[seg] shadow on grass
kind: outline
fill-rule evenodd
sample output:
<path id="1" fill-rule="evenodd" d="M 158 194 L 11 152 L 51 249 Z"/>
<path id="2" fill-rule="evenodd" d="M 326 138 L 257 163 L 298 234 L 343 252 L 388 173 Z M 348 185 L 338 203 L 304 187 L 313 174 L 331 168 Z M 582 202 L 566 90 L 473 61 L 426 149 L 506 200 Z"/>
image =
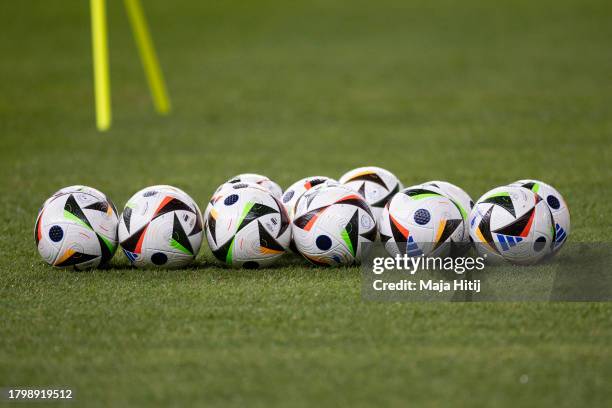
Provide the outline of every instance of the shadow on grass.
<path id="1" fill-rule="evenodd" d="M 108 265 L 89 270 L 61 269 L 51 267 L 45 264 L 38 276 L 38 281 L 46 281 L 59 279 L 63 281 L 70 280 L 78 281 L 111 280 L 140 281 L 163 280 L 201 280 L 206 281 L 229 280 L 248 280 L 323 279 L 353 279 L 361 274 L 358 266 L 354 266 L 322 268 L 311 264 L 303 258 L 295 254 L 287 254 L 276 263 L 270 266 L 256 269 L 231 268 L 207 257 L 200 258 L 191 264 L 177 269 L 136 268 L 124 259 L 113 261 Z"/>

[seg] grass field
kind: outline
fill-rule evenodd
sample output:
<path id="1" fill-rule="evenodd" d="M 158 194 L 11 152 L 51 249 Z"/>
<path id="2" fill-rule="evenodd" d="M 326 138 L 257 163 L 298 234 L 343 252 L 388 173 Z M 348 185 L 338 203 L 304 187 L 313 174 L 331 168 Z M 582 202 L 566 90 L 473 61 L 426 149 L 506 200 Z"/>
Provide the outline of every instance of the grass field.
<path id="1" fill-rule="evenodd" d="M 610 241 L 612 237 L 612 52 L 612 4 L 605 1 L 409 1 L 199 2 L 186 0 L 145 2 L 175 107 L 172 117 L 155 117 L 121 3 L 110 4 L 112 81 L 115 118 L 113 130 L 101 136 L 94 129 L 88 2 L 59 1 L 3 2 L 0 6 L 0 142 L 0 251 L 0 386 L 73 387 L 78 406 L 164 405 L 249 406 L 441 405 L 512 406 L 609 406 L 612 396 L 612 305 L 605 303 L 375 303 L 361 301 L 359 269 L 318 270 L 294 261 L 282 268 L 260 271 L 235 271 L 218 268 L 206 249 L 192 269 L 169 272 L 131 270 L 122 254 L 116 256 L 111 270 L 80 273 L 50 269 L 39 259 L 31 233 L 37 210 L 46 197 L 63 185 L 86 184 L 102 189 L 121 207 L 136 190 L 151 184 L 173 184 L 187 191 L 203 205 L 219 183 L 239 172 L 265 173 L 285 187 L 302 176 L 318 174 L 336 177 L 352 167 L 370 164 L 389 168 L 407 185 L 437 178 L 458 183 L 476 198 L 491 187 L 526 177 L 543 179 L 558 187 L 572 208 L 573 241 Z"/>

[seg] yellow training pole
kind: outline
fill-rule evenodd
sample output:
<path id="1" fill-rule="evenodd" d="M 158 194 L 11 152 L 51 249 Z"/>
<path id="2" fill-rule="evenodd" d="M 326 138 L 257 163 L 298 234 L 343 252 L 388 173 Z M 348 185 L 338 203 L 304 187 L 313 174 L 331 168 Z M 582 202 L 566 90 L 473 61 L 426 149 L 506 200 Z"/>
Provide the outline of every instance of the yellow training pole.
<path id="1" fill-rule="evenodd" d="M 161 114 L 166 114 L 170 111 L 171 107 L 163 76 L 143 11 L 140 0 L 125 0 L 124 2 L 131 25 L 140 56 L 147 79 L 154 104 L 157 111 Z"/>
<path id="2" fill-rule="evenodd" d="M 103 131 L 109 129 L 112 121 L 110 87 L 108 50 L 106 12 L 106 0 L 90 0 L 92 37 L 93 63 L 96 121 L 98 130 Z"/>

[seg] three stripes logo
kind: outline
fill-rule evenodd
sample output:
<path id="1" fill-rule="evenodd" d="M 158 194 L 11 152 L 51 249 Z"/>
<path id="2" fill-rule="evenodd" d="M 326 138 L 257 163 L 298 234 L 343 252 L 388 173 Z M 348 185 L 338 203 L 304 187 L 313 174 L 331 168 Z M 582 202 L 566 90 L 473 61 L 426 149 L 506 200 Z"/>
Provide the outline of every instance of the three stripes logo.
<path id="1" fill-rule="evenodd" d="M 554 247 L 558 246 L 564 242 L 567 237 L 566 231 L 557 223 L 555 226 L 555 236 Z"/>
<path id="2" fill-rule="evenodd" d="M 507 251 L 511 248 L 517 245 L 517 243 L 522 242 L 523 238 L 515 236 L 504 235 L 500 234 L 496 234 L 500 245 L 501 246 L 503 251 Z"/>
<path id="3" fill-rule="evenodd" d="M 138 257 L 138 254 L 133 252 L 131 252 L 125 249 L 123 249 L 123 251 L 130 262 L 134 262 Z"/>
<path id="4" fill-rule="evenodd" d="M 414 240 L 412 236 L 409 236 L 406 245 L 406 251 L 407 255 L 411 257 L 416 256 L 414 257 L 423 255 L 423 253 Z"/>

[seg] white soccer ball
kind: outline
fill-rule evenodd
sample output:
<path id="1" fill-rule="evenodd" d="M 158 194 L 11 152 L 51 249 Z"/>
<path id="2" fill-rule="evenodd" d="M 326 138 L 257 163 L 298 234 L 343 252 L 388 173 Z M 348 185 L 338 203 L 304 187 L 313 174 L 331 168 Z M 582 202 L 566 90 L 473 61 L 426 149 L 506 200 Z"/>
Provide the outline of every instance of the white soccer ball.
<path id="1" fill-rule="evenodd" d="M 101 200 L 106 200 L 110 205 L 115 213 L 115 214 L 119 214 L 112 200 L 106 195 L 99 190 L 92 187 L 87 186 L 83 185 L 71 185 L 73 186 L 64 187 L 57 191 L 50 197 L 45 201 L 45 204 L 57 196 L 68 193 L 80 192 L 89 194 Z"/>
<path id="2" fill-rule="evenodd" d="M 466 234 L 466 225 L 458 205 L 445 195 L 436 187 L 418 185 L 406 188 L 394 195 L 384 209 L 381 217 L 380 232 L 381 239 L 388 253 L 393 256 L 406 254 L 411 257 L 421 256 L 442 257 L 449 255 L 455 244 L 464 244 L 468 238 Z"/>
<path id="3" fill-rule="evenodd" d="M 432 186 L 437 188 L 446 196 L 452 200 L 459 205 L 461 213 L 467 224 L 469 214 L 474 205 L 473 201 L 469 194 L 464 190 L 456 185 L 449 182 L 444 181 L 434 180 L 422 184 L 425 186 Z"/>
<path id="4" fill-rule="evenodd" d="M 554 234 L 552 250 L 555 254 L 565 243 L 570 234 L 571 227 L 569 207 L 561 194 L 553 186 L 540 181 L 527 179 L 514 182 L 509 186 L 520 186 L 529 189 L 540 196 L 546 203 L 551 211 L 554 229 Z"/>
<path id="5" fill-rule="evenodd" d="M 206 234 L 208 243 L 213 254 L 220 261 L 230 266 L 247 268 L 252 269 L 271 265 L 283 255 L 288 247 L 291 236 L 291 231 L 288 217 L 285 208 L 273 194 L 263 188 L 245 183 L 235 183 L 232 187 L 226 190 L 215 200 L 210 210 L 206 224 Z"/>
<path id="6" fill-rule="evenodd" d="M 133 195 L 128 201 L 120 217 L 119 230 L 119 238 L 122 249 L 132 264 L 140 268 L 145 267 L 176 268 L 184 266 L 192 262 L 198 253 L 202 242 L 202 216 L 196 203 L 187 193 L 175 187 L 164 185 L 146 187 Z"/>
<path id="7" fill-rule="evenodd" d="M 474 204 L 470 196 L 461 188 L 451 183 L 437 180 L 422 184 L 425 188 L 432 189 L 436 192 L 441 194 L 447 197 L 456 205 L 460 212 L 464 221 L 464 233 L 462 239 L 458 242 L 454 242 L 451 246 L 451 256 L 459 256 L 468 252 L 471 247 L 471 242 L 469 234 L 469 229 L 468 225 L 469 221 L 469 215 Z"/>
<path id="8" fill-rule="evenodd" d="M 340 177 L 339 182 L 348 186 L 362 195 L 371 208 L 375 218 L 378 221 L 385 205 L 403 186 L 397 177 L 389 171 L 379 167 L 370 166 L 368 167 L 362 167 L 351 170 Z"/>
<path id="9" fill-rule="evenodd" d="M 371 243 L 376 239 L 377 231 L 376 220 L 369 206 L 361 196 L 347 186 L 334 183 L 330 185 L 323 184 L 307 191 L 300 197 L 295 207 L 295 214 L 292 224 L 293 238 L 297 249 L 303 256 L 314 264 L 323 266 L 338 265 L 351 265 L 360 263 L 370 246 L 364 244 Z"/>
<path id="10" fill-rule="evenodd" d="M 87 192 L 76 189 L 66 188 L 63 193 L 57 193 L 46 201 L 39 212 L 35 226 L 35 239 L 39 253 L 46 262 L 57 267 L 64 267 L 73 266 L 77 269 L 87 269 L 106 264 L 113 256 L 117 248 L 117 231 L 118 221 L 117 214 L 112 204 L 105 195 L 96 190 Z"/>
<path id="11" fill-rule="evenodd" d="M 210 212 L 214 205 L 219 199 L 223 197 L 230 191 L 232 191 L 237 188 L 242 188 L 246 185 L 261 189 L 265 191 L 269 191 L 260 185 L 253 183 L 247 182 L 235 183 L 225 182 L 218 187 L 213 194 L 207 203 L 203 216 L 204 226 L 206 225 Z"/>
<path id="12" fill-rule="evenodd" d="M 252 183 L 257 184 L 269 191 L 275 198 L 280 199 L 283 193 L 281 187 L 276 183 L 267 177 L 262 175 L 249 173 L 245 173 L 233 177 L 226 182 L 229 183 Z"/>
<path id="13" fill-rule="evenodd" d="M 550 254 L 554 236 L 551 212 L 542 198 L 528 189 L 522 187 L 502 186 L 485 193 L 476 203 L 470 215 L 470 234 L 479 253 L 487 256 L 489 262 L 498 262 L 504 260 L 517 264 L 533 264 Z"/>
<path id="14" fill-rule="evenodd" d="M 296 203 L 303 193 L 332 179 L 325 176 L 310 176 L 302 179 L 294 183 L 284 191 L 282 198 L 282 202 L 286 209 L 291 221 L 293 219 L 294 209 Z"/>

